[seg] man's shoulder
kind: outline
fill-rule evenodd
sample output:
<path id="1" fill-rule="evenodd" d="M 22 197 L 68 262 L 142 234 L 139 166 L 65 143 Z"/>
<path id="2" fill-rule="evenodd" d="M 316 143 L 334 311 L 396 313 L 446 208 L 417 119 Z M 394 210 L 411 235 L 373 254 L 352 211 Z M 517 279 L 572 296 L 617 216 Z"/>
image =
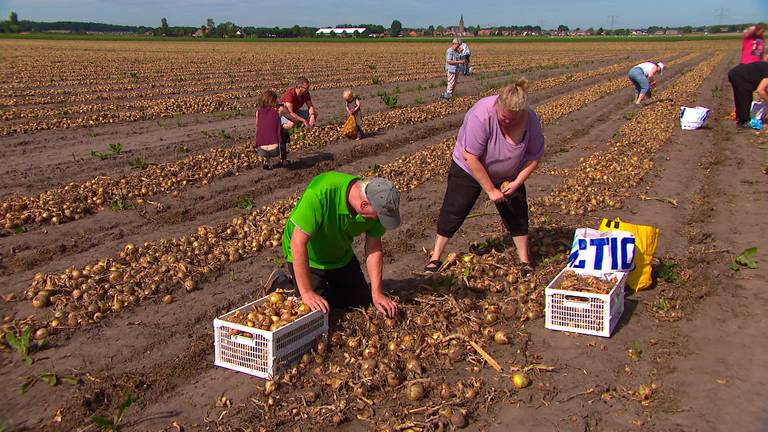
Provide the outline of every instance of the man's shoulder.
<path id="1" fill-rule="evenodd" d="M 306 189 L 319 190 L 339 187 L 347 184 L 352 180 L 357 178 L 357 176 L 350 174 L 334 171 L 328 171 L 314 177 Z"/>

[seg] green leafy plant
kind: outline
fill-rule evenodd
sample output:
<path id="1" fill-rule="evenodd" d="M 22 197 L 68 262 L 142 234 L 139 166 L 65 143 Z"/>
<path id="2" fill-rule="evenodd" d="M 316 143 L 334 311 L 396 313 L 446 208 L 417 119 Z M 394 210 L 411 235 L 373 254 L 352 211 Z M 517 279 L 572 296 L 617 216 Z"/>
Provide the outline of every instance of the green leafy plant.
<path id="1" fill-rule="evenodd" d="M 370 70 L 374 70 L 377 69 L 377 65 L 375 64 L 368 64 L 367 66 Z"/>
<path id="2" fill-rule="evenodd" d="M 132 405 L 141 399 L 140 397 L 135 397 L 130 391 L 126 391 L 122 402 L 116 411 L 112 419 L 108 419 L 100 416 L 92 415 L 91 419 L 98 428 L 103 431 L 109 431 L 116 432 L 120 430 L 120 427 L 123 422 L 125 414 Z"/>
<path id="3" fill-rule="evenodd" d="M 221 139 L 231 139 L 232 137 L 229 133 L 222 129 L 221 129 L 218 134 Z"/>
<path id="4" fill-rule="evenodd" d="M 623 118 L 626 120 L 630 120 L 635 117 L 636 113 L 637 112 L 628 111 L 623 114 Z"/>
<path id="5" fill-rule="evenodd" d="M 721 95 L 721 90 L 719 86 L 717 85 L 715 85 L 711 90 L 712 97 L 717 98 L 719 98 Z"/>
<path id="6" fill-rule="evenodd" d="M 17 226 L 13 228 L 14 231 L 19 234 L 28 232 L 28 228 L 24 226 Z"/>
<path id="7" fill-rule="evenodd" d="M 91 151 L 91 157 L 96 158 L 102 160 L 104 160 L 112 156 L 110 153 L 104 152 L 95 151 Z"/>
<path id="8" fill-rule="evenodd" d="M 398 102 L 398 95 L 395 94 L 391 95 L 385 92 L 384 94 L 380 96 L 381 101 L 389 108 L 393 108 L 397 106 Z"/>
<path id="9" fill-rule="evenodd" d="M 137 157 L 128 161 L 129 165 L 133 168 L 140 169 L 146 169 L 149 165 L 149 163 L 141 157 L 137 155 Z"/>
<path id="10" fill-rule="evenodd" d="M 185 145 L 179 145 L 175 147 L 175 151 L 179 153 L 187 153 L 191 151 L 190 148 Z"/>
<path id="11" fill-rule="evenodd" d="M 376 77 L 373 77 L 371 80 L 371 81 L 373 85 L 377 85 L 381 83 L 380 78 Z"/>
<path id="12" fill-rule="evenodd" d="M 242 197 L 237 200 L 236 206 L 240 209 L 250 211 L 254 208 L 254 204 L 249 198 L 245 197 Z"/>
<path id="13" fill-rule="evenodd" d="M 235 272 L 231 270 L 228 276 L 229 281 L 232 282 L 236 281 L 238 278 Z"/>
<path id="14" fill-rule="evenodd" d="M 30 365 L 34 362 L 30 355 L 30 351 L 33 347 L 32 332 L 32 327 L 27 326 L 22 329 L 21 334 L 17 335 L 13 331 L 6 333 L 6 340 L 9 346 L 19 353 L 24 364 Z M 45 340 L 37 342 L 37 348 L 40 349 L 45 344 Z"/>
<path id="15" fill-rule="evenodd" d="M 131 71 L 130 70 L 129 75 L 132 80 L 138 80 L 138 73 L 135 71 Z"/>
<path id="16" fill-rule="evenodd" d="M 658 311 L 666 312 L 667 311 L 672 307 L 671 303 L 666 299 L 662 298 L 656 298 L 653 302 L 652 304 L 652 308 Z"/>
<path id="17" fill-rule="evenodd" d="M 758 251 L 757 247 L 752 247 L 744 250 L 738 256 L 734 257 L 730 265 L 730 269 L 734 271 L 739 271 L 743 267 L 751 269 L 755 269 L 758 267 L 756 261 L 750 257 L 754 256 Z"/>
<path id="18" fill-rule="evenodd" d="M 112 143 L 108 145 L 110 150 L 113 154 L 117 155 L 121 154 L 123 149 L 123 145 L 120 143 Z"/>
<path id="19" fill-rule="evenodd" d="M 642 350 L 641 345 L 639 341 L 634 341 L 631 345 L 631 347 L 627 350 L 627 354 L 630 359 L 636 361 L 640 360 L 643 351 Z"/>
<path id="20" fill-rule="evenodd" d="M 670 261 L 666 261 L 662 260 L 658 272 L 658 278 L 666 282 L 676 284 L 680 281 L 680 268 L 679 264 Z"/>
<path id="21" fill-rule="evenodd" d="M 420 98 L 417 98 L 414 102 L 415 104 L 420 105 L 424 104 L 424 100 Z"/>
<path id="22" fill-rule="evenodd" d="M 120 198 L 113 198 L 113 199 L 110 203 L 110 208 L 114 211 L 118 211 L 129 210 L 135 208 L 135 206 L 131 203 Z"/>
<path id="23" fill-rule="evenodd" d="M 48 384 L 53 387 L 63 384 L 70 385 L 76 385 L 80 383 L 79 378 L 72 376 L 58 376 L 57 374 L 49 372 L 45 372 L 43 373 L 26 376 L 23 383 L 19 389 L 20 393 L 23 394 L 36 384 L 37 382 L 41 381 Z"/>

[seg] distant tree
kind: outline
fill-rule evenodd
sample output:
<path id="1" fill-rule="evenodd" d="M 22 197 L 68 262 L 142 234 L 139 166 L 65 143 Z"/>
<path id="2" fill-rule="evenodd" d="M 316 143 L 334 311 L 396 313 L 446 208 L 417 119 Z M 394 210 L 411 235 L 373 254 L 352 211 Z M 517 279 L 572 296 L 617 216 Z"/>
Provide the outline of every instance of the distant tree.
<path id="1" fill-rule="evenodd" d="M 567 32 L 569 31 L 569 27 L 561 24 L 561 25 L 558 26 L 557 29 L 558 32 Z"/>
<path id="2" fill-rule="evenodd" d="M 597 29 L 596 34 L 599 35 L 603 35 L 604 33 L 604 29 L 601 27 Z"/>
<path id="3" fill-rule="evenodd" d="M 165 36 L 166 35 L 168 34 L 168 23 L 166 18 L 164 16 L 161 20 L 161 34 Z"/>
<path id="4" fill-rule="evenodd" d="M 296 37 L 300 37 L 302 34 L 301 26 L 295 25 L 291 28 L 291 31 L 292 35 Z"/>
<path id="5" fill-rule="evenodd" d="M 208 18 L 206 26 L 207 28 L 206 37 L 210 37 L 215 35 L 216 27 L 214 20 L 212 18 Z"/>
<path id="6" fill-rule="evenodd" d="M 425 30 L 424 35 L 427 36 L 433 36 L 435 31 L 435 27 L 432 25 L 431 25 Z"/>
<path id="7" fill-rule="evenodd" d="M 691 26 L 685 26 L 681 28 L 680 29 L 681 33 L 692 33 L 693 31 L 693 27 Z"/>
<path id="8" fill-rule="evenodd" d="M 438 25 L 435 30 L 437 32 L 441 34 L 441 35 L 444 34 L 445 30 L 445 27 L 441 25 Z"/>
<path id="9" fill-rule="evenodd" d="M 401 33 L 402 29 L 402 25 L 400 21 L 398 20 L 393 20 L 389 32 L 390 32 L 390 36 L 395 37 L 399 36 Z"/>
<path id="10" fill-rule="evenodd" d="M 12 11 L 10 11 L 8 21 L 12 24 L 18 24 L 18 16 L 16 12 Z"/>

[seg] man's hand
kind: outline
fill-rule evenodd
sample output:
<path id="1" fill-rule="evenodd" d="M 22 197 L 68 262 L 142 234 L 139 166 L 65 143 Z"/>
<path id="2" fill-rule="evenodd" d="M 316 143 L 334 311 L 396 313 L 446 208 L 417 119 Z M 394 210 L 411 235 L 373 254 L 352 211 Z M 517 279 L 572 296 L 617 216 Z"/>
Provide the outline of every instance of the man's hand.
<path id="1" fill-rule="evenodd" d="M 489 198 L 490 199 L 494 202 L 500 202 L 505 200 L 506 199 L 506 195 L 499 190 L 498 188 L 494 188 L 494 189 L 490 191 L 487 193 Z"/>
<path id="2" fill-rule="evenodd" d="M 301 294 L 301 298 L 303 303 L 308 305 L 313 311 L 319 310 L 324 313 L 328 313 L 330 308 L 328 302 L 320 295 L 313 291 L 308 291 Z"/>
<path id="3" fill-rule="evenodd" d="M 518 189 L 520 185 L 518 182 L 514 181 L 506 181 L 502 183 L 500 191 L 506 196 L 510 196 L 513 193 Z"/>
<path id="4" fill-rule="evenodd" d="M 373 303 L 377 310 L 378 310 L 384 314 L 388 317 L 393 318 L 397 313 L 397 304 L 387 296 L 381 293 L 373 295 Z"/>
<path id="5" fill-rule="evenodd" d="M 308 124 L 310 128 L 314 127 L 315 125 L 315 116 L 310 116 Z"/>

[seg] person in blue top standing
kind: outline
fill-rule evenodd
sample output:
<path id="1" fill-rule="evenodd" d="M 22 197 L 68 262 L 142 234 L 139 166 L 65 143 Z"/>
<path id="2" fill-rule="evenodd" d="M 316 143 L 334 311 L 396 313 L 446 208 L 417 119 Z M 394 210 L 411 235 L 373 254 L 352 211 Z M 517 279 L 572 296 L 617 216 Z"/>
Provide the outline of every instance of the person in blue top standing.
<path id="1" fill-rule="evenodd" d="M 452 97 L 456 82 L 456 79 L 459 72 L 460 65 L 463 65 L 467 62 L 461 58 L 461 47 L 462 42 L 459 38 L 454 38 L 450 47 L 446 50 L 445 61 L 445 67 L 447 78 L 447 83 L 446 92 L 439 97 L 442 99 L 449 99 Z"/>

